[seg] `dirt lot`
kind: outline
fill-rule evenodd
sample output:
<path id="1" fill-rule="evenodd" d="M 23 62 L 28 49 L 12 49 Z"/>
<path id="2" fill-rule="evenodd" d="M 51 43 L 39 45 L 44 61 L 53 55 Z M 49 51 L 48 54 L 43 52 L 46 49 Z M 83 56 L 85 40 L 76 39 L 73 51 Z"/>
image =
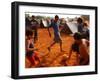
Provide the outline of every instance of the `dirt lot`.
<path id="1" fill-rule="evenodd" d="M 63 35 L 61 36 L 62 38 L 63 48 L 64 52 L 60 52 L 60 49 L 59 44 L 56 44 L 52 47 L 50 53 L 47 48 L 51 43 L 53 40 L 53 33 L 52 29 L 50 29 L 52 34 L 51 38 L 48 33 L 47 29 L 38 29 L 38 39 L 37 44 L 36 42 L 34 47 L 38 50 L 35 51 L 38 52 L 38 56 L 40 57 L 40 63 L 37 62 L 37 65 L 33 65 L 32 67 L 51 67 L 58 66 L 56 67 L 61 66 L 73 66 L 78 65 L 78 62 L 76 58 L 76 54 L 74 52 L 72 55 L 70 60 L 68 60 L 69 52 L 72 42 L 73 44 L 73 40 L 72 36 L 65 35 L 67 36 Z M 30 62 L 26 57 L 25 63 L 25 67 L 28 68 L 29 68 L 30 64 Z"/>

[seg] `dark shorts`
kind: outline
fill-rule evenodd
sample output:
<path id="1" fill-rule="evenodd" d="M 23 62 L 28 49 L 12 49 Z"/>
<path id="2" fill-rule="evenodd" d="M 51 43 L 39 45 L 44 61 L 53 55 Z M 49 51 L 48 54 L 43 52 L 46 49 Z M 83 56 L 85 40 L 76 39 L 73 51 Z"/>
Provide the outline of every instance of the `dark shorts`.
<path id="1" fill-rule="evenodd" d="M 88 57 L 86 62 L 83 64 L 81 63 L 85 60 L 81 58 L 80 61 L 80 65 L 89 65 L 89 57 Z"/>
<path id="2" fill-rule="evenodd" d="M 34 52 L 32 51 L 28 51 L 26 54 L 26 56 L 33 56 Z"/>
<path id="3" fill-rule="evenodd" d="M 79 45 L 75 43 L 71 45 L 73 46 L 71 47 L 74 52 L 77 52 L 77 54 L 81 54 L 79 52 Z"/>
<path id="4" fill-rule="evenodd" d="M 60 37 L 54 37 L 54 41 L 57 43 L 62 43 L 62 41 Z"/>

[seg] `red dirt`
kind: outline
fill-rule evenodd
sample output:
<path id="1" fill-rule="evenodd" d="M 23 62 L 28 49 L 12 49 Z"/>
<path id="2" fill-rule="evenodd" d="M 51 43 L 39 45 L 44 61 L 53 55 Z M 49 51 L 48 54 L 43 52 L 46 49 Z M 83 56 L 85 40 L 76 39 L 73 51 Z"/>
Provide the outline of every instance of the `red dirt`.
<path id="1" fill-rule="evenodd" d="M 34 47 L 38 49 L 36 52 L 38 52 L 38 56 L 40 57 L 40 62 L 41 63 L 37 62 L 37 65 L 33 65 L 32 67 L 48 67 L 61 66 L 65 66 L 63 65 L 69 66 L 73 66 L 78 65 L 78 61 L 77 60 L 76 55 L 77 54 L 73 53 L 70 60 L 68 60 L 69 53 L 71 45 L 73 42 L 73 37 L 71 36 L 66 36 L 68 35 L 64 36 L 65 35 L 61 36 L 63 45 L 63 48 L 64 52 L 60 52 L 60 49 L 59 44 L 56 44 L 52 47 L 50 53 L 47 48 L 51 43 L 53 40 L 53 32 L 51 28 L 51 31 L 52 35 L 50 38 L 47 30 L 48 29 L 38 29 L 38 39 L 37 44 L 36 42 Z M 30 62 L 26 57 L 25 63 L 25 67 L 28 68 L 29 68 L 30 64 Z M 65 60 L 63 63 L 62 60 Z"/>

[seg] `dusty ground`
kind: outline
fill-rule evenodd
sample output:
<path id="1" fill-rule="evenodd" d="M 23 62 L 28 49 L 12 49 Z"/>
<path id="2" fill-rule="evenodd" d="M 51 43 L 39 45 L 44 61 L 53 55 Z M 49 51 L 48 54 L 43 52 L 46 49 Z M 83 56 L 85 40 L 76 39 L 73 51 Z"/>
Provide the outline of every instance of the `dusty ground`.
<path id="1" fill-rule="evenodd" d="M 37 65 L 33 65 L 32 67 L 50 67 L 54 66 L 52 67 L 57 66 L 71 66 L 78 65 L 78 61 L 77 60 L 76 55 L 77 54 L 73 53 L 70 60 L 68 60 L 69 52 L 72 42 L 73 44 L 73 40 L 72 36 L 63 36 L 65 35 L 61 36 L 62 38 L 63 48 L 64 52 L 60 52 L 60 49 L 59 44 L 56 44 L 52 47 L 50 53 L 47 48 L 49 46 L 53 39 L 53 32 L 51 29 L 52 37 L 49 37 L 49 35 L 47 29 L 38 29 L 38 40 L 36 44 L 35 43 L 35 48 L 39 49 L 37 50 L 38 54 L 39 58 L 40 56 L 40 63 L 37 62 Z M 25 67 L 28 68 L 30 66 L 30 62 L 26 57 L 25 63 Z"/>

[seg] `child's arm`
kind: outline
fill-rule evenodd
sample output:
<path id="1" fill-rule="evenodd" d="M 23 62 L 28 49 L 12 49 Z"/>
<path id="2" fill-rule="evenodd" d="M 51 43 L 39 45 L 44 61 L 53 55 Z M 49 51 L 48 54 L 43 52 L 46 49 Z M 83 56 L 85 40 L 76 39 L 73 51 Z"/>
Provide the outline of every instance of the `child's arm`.
<path id="1" fill-rule="evenodd" d="M 71 47 L 69 52 L 69 56 L 68 59 L 70 59 L 72 54 L 72 47 Z"/>

